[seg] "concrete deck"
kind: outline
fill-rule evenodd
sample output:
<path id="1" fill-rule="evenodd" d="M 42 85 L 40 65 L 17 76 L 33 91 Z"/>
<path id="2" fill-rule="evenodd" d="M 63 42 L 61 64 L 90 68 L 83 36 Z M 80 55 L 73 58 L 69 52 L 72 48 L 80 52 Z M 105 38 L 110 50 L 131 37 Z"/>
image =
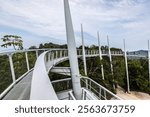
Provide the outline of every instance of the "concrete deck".
<path id="1" fill-rule="evenodd" d="M 32 71 L 28 74 L 20 81 L 9 91 L 3 99 L 4 100 L 29 100 L 30 94 L 31 83 L 32 77 Z"/>

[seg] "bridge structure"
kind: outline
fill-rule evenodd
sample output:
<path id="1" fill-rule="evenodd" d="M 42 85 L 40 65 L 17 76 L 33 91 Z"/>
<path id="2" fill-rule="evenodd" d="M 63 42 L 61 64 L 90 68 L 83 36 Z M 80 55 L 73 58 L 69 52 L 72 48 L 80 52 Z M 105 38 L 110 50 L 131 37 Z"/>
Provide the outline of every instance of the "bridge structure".
<path id="1" fill-rule="evenodd" d="M 81 24 L 82 44 L 82 50 L 76 48 L 74 34 L 71 17 L 68 0 L 64 0 L 65 19 L 66 23 L 66 29 L 67 41 L 68 49 L 33 49 L 16 51 L 12 51 L 0 53 L 0 56 L 7 55 L 9 59 L 10 68 L 11 72 L 12 80 L 13 81 L 0 95 L 0 99 L 7 100 L 111 100 L 113 99 L 118 100 L 122 99 L 115 94 L 96 82 L 91 78 L 87 77 L 86 62 L 86 58 L 91 57 L 95 57 L 99 56 L 101 61 L 103 56 L 108 56 L 110 60 L 111 72 L 113 76 L 112 56 L 125 56 L 126 74 L 127 80 L 128 92 L 130 92 L 129 82 L 128 67 L 127 60 L 128 56 L 125 47 L 125 40 L 124 43 L 124 51 L 110 51 L 109 40 L 107 36 L 108 47 L 108 51 L 101 51 L 101 47 L 100 43 L 99 32 L 97 33 L 98 37 L 98 42 L 99 50 L 85 50 L 84 44 L 83 28 Z M 25 58 L 27 70 L 25 73 L 18 78 L 16 78 L 13 61 L 13 55 L 16 53 L 25 53 Z M 48 74 L 52 72 L 69 76 L 64 79 L 60 79 L 52 81 L 49 77 Z M 30 63 L 28 55 L 29 51 L 35 53 L 36 57 L 36 61 L 34 67 L 30 69 Z M 78 63 L 78 58 L 83 58 L 85 76 L 80 75 Z M 65 62 L 63 61 L 69 60 L 70 66 L 68 67 L 55 67 L 60 63 Z M 103 70 L 103 66 L 101 63 L 101 71 L 103 80 L 105 80 L 104 72 Z M 43 52 L 39 55 L 39 51 Z M 150 56 L 150 50 L 149 53 Z M 135 55 L 130 55 L 133 56 Z M 150 58 L 149 61 L 150 63 Z"/>
<path id="2" fill-rule="evenodd" d="M 71 75 L 71 68 L 69 67 L 55 67 L 55 66 L 64 61 L 69 60 L 68 54 L 68 50 L 66 49 L 31 49 L 33 50 L 29 50 L 17 51 L 1 53 L 1 56 L 6 55 L 8 56 L 11 70 L 11 73 L 13 81 L 11 85 L 0 94 L 0 99 L 7 100 L 19 100 L 40 99 L 50 99 L 48 100 L 57 99 L 75 99 L 74 95 L 73 97 L 72 83 L 70 75 Z M 96 82 L 90 78 L 86 76 L 81 76 L 80 74 L 80 78 L 82 89 L 82 98 L 97 99 L 111 99 L 109 98 L 116 99 L 121 99 L 110 91 Z M 13 62 L 13 54 L 15 54 L 16 53 L 24 53 L 26 58 L 26 64 L 28 71 L 21 76 L 22 77 L 17 78 L 16 79 L 15 74 Z M 48 74 L 52 72 L 68 76 L 68 78 L 54 81 L 51 81 L 48 75 Z M 35 52 L 37 56 L 37 59 L 34 68 L 29 68 L 30 64 L 29 62 L 28 55 L 29 52 Z M 93 50 L 86 50 L 85 56 L 86 58 L 99 56 L 99 51 Z M 110 55 L 115 56 L 123 56 L 123 52 L 115 51 L 117 52 L 111 52 L 112 54 Z M 82 59 L 83 55 L 82 50 L 77 50 L 78 55 L 77 57 Z M 108 52 L 103 51 L 101 56 L 108 56 Z M 42 51 L 44 52 L 39 55 L 38 56 L 38 51 Z M 59 89 L 58 87 L 61 86 L 62 83 L 64 87 Z"/>

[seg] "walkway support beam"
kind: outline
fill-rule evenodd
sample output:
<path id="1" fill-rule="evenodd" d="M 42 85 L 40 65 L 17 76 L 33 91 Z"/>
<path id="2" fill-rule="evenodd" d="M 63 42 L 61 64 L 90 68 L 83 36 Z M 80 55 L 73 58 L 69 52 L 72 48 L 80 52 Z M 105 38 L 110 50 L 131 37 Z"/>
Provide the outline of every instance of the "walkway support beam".
<path id="1" fill-rule="evenodd" d="M 86 62 L 85 51 L 85 47 L 84 40 L 83 27 L 81 23 L 81 29 L 82 43 L 82 53 L 83 57 L 84 69 L 85 76 L 87 76 L 87 67 Z"/>
<path id="2" fill-rule="evenodd" d="M 13 83 L 17 82 L 16 81 L 14 68 L 12 57 L 12 56 L 11 52 L 9 55 L 8 53 L 9 61 L 11 72 Z"/>
<path id="3" fill-rule="evenodd" d="M 148 39 L 148 61 L 149 67 L 148 65 L 149 69 L 149 88 L 150 86 L 150 41 Z"/>
<path id="4" fill-rule="evenodd" d="M 76 48 L 75 39 L 73 27 L 72 22 L 70 11 L 69 4 L 68 0 L 64 0 L 64 9 L 65 15 L 66 31 L 67 41 L 68 49 L 69 63 L 70 61 L 71 72 L 72 82 L 74 94 L 76 99 L 80 100 L 81 98 L 82 93 L 80 81 L 79 67 L 78 65 L 77 52 Z"/>
<path id="5" fill-rule="evenodd" d="M 98 40 L 99 52 L 100 62 L 102 61 L 102 57 L 101 46 L 100 39 L 99 32 L 97 32 Z M 104 81 L 104 72 L 103 65 L 101 62 L 101 69 L 102 78 Z"/>
<path id="6" fill-rule="evenodd" d="M 127 57 L 126 48 L 125 39 L 123 40 L 124 44 L 124 51 L 125 63 L 126 72 L 127 84 L 127 92 L 130 93 L 130 89 L 129 78 L 128 68 Z"/>
<path id="7" fill-rule="evenodd" d="M 114 78 L 113 67 L 112 63 L 112 59 L 110 47 L 109 41 L 109 37 L 107 36 L 108 49 L 108 52 L 110 61 L 110 65 L 111 71 L 113 82 L 113 87 L 115 90 Z"/>

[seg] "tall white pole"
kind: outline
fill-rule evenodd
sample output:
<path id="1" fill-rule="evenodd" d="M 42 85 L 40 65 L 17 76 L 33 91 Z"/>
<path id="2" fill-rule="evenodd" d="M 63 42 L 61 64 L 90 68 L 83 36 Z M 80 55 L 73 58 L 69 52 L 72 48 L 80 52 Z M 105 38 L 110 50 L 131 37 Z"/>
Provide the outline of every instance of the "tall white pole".
<path id="1" fill-rule="evenodd" d="M 114 75 L 113 71 L 112 58 L 110 48 L 109 39 L 108 35 L 107 37 L 108 49 L 109 56 L 110 62 L 111 72 L 113 80 L 113 87 L 115 90 L 114 79 Z"/>
<path id="2" fill-rule="evenodd" d="M 126 48 L 125 39 L 123 40 L 124 44 L 124 52 L 125 62 L 126 72 L 127 84 L 127 92 L 130 93 L 130 88 L 129 79 L 128 68 L 127 57 Z"/>
<path id="3" fill-rule="evenodd" d="M 65 15 L 66 31 L 67 40 L 68 50 L 69 59 L 71 70 L 71 72 L 72 82 L 74 94 L 76 98 L 76 99 L 80 100 L 81 98 L 82 93 L 80 81 L 79 67 L 78 65 L 77 52 L 76 48 L 75 39 L 73 27 L 72 22 L 70 11 L 68 0 L 64 0 L 64 9 Z"/>
<path id="4" fill-rule="evenodd" d="M 84 72 L 87 77 L 87 67 L 86 62 L 85 51 L 84 40 L 83 27 L 81 23 L 81 30 L 82 42 L 82 52 L 83 58 L 84 68 Z"/>
<path id="5" fill-rule="evenodd" d="M 102 61 L 102 57 L 101 46 L 100 39 L 99 32 L 97 32 L 98 40 L 99 52 L 100 62 Z M 102 78 L 104 81 L 104 72 L 103 65 L 101 62 L 101 69 Z"/>
<path id="6" fill-rule="evenodd" d="M 148 39 L 148 58 L 149 70 L 149 88 L 150 86 L 150 41 Z"/>

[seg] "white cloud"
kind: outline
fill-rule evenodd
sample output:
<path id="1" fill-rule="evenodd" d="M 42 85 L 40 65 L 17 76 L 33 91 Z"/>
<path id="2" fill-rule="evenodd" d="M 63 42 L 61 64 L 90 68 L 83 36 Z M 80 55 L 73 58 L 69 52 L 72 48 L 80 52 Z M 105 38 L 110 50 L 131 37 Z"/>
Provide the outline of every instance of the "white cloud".
<path id="1" fill-rule="evenodd" d="M 97 30 L 102 31 L 102 38 L 105 39 L 107 34 L 110 34 L 110 38 L 113 40 L 112 45 L 118 44 L 118 41 L 123 38 L 127 38 L 129 41 L 135 38 L 139 40 L 147 39 L 150 34 L 149 30 L 150 20 L 149 12 L 150 10 L 148 6 L 150 1 L 146 0 L 70 0 L 70 4 L 73 22 L 74 28 L 76 32 L 80 32 L 80 23 L 84 23 L 84 30 L 91 35 L 96 37 Z M 1 16 L 0 21 L 0 25 L 4 25 L 13 27 L 27 31 L 35 34 L 41 36 L 45 36 L 57 38 L 61 39 L 65 39 L 65 32 L 63 4 L 63 0 L 0 0 L 0 14 Z M 77 42 L 80 43 L 79 37 L 77 35 Z M 113 42 L 117 42 L 116 44 L 113 44 Z M 142 34 L 138 33 L 142 31 Z M 105 43 L 105 40 L 101 42 Z M 133 45 L 130 42 L 129 45 Z"/>
<path id="2" fill-rule="evenodd" d="M 1 10 L 2 9 L 0 13 L 1 14 L 3 15 L 3 19 L 0 20 L 4 20 L 0 22 L 0 23 L 14 27 L 22 29 L 35 33 L 39 35 L 50 36 L 56 36 L 61 37 L 64 33 L 64 21 L 62 9 L 63 7 L 61 3 L 61 2 L 54 0 L 48 1 L 50 0 L 35 0 L 33 1 L 29 0 L 23 1 L 25 0 L 2 0 L 0 6 Z"/>

